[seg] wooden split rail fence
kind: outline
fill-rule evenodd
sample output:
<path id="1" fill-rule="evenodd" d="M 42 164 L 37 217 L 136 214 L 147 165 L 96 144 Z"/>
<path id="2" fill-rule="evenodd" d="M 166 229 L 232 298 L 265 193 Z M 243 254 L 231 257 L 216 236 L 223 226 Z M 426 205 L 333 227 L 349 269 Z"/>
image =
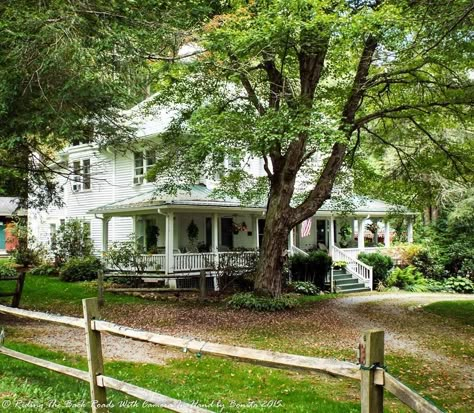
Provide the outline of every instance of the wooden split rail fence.
<path id="1" fill-rule="evenodd" d="M 100 320 L 98 302 L 97 298 L 83 299 L 84 318 L 56 315 L 0 306 L 0 312 L 30 319 L 46 321 L 84 329 L 86 334 L 88 372 L 51 362 L 9 349 L 0 345 L 0 353 L 56 372 L 88 382 L 90 386 L 92 412 L 97 413 L 108 412 L 106 389 L 113 389 L 155 405 L 170 411 L 185 413 L 202 413 L 211 411 L 202 408 L 195 404 L 190 404 L 116 379 L 105 375 L 101 339 L 101 333 L 107 333 L 163 346 L 177 348 L 196 353 L 231 358 L 241 361 L 272 367 L 326 373 L 333 376 L 339 376 L 361 381 L 361 413 L 383 413 L 383 395 L 385 389 L 415 411 L 422 413 L 443 413 L 438 408 L 384 370 L 384 331 L 372 330 L 363 333 L 359 347 L 361 365 L 344 361 L 296 355 L 192 340 L 135 329 Z"/>
<path id="2" fill-rule="evenodd" d="M 14 291 L 8 292 L 0 292 L 0 297 L 12 297 L 12 301 L 11 306 L 14 307 L 19 307 L 23 289 L 26 271 L 27 271 L 27 268 L 22 266 L 16 266 L 17 275 L 13 277 L 9 276 L 1 276 L 0 281 L 16 281 L 16 283 Z"/>

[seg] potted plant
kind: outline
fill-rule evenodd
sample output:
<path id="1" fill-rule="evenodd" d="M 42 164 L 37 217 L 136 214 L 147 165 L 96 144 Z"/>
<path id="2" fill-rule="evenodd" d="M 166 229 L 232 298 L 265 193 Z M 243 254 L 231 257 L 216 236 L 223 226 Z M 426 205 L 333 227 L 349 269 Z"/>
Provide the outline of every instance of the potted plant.
<path id="1" fill-rule="evenodd" d="M 347 262 L 343 261 L 334 261 L 333 264 L 333 269 L 345 269 L 347 265 Z"/>

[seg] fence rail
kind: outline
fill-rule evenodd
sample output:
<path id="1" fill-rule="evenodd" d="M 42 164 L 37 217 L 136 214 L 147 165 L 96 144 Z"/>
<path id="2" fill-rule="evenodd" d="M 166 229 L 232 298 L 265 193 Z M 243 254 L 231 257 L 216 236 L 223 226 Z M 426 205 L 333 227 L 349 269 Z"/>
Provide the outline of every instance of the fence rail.
<path id="1" fill-rule="evenodd" d="M 106 388 L 114 389 L 174 412 L 189 413 L 203 413 L 209 411 L 176 399 L 106 376 L 104 372 L 102 357 L 101 333 L 107 333 L 169 347 L 181 348 L 187 351 L 223 357 L 228 357 L 243 361 L 272 367 L 322 372 L 332 375 L 345 377 L 361 381 L 361 413 L 383 413 L 383 389 L 387 390 L 416 412 L 425 413 L 442 413 L 439 409 L 378 366 L 383 364 L 384 347 L 383 331 L 369 331 L 364 333 L 362 341 L 360 365 L 344 361 L 289 354 L 192 340 L 135 329 L 98 319 L 98 299 L 92 298 L 83 300 L 84 318 L 55 315 L 0 306 L 0 312 L 27 318 L 57 323 L 84 329 L 86 333 L 88 364 L 88 372 L 47 361 L 0 346 L 0 353 L 56 372 L 88 382 L 91 389 L 92 410 L 95 413 L 107 412 Z"/>

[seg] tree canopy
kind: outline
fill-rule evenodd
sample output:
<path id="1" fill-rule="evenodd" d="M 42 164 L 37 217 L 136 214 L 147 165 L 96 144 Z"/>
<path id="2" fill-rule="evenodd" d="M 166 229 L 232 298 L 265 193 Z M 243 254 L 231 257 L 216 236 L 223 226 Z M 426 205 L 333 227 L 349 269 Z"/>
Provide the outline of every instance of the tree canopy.
<path id="1" fill-rule="evenodd" d="M 0 3 L 0 180 L 4 182 L 17 182 L 17 193 L 26 201 L 28 193 L 36 190 L 38 204 L 46 205 L 59 199 L 52 174 L 56 169 L 55 152 L 73 142 L 87 142 L 93 139 L 102 144 L 109 144 L 131 137 L 131 130 L 124 126 L 122 110 L 143 99 L 151 79 L 150 56 L 171 55 L 181 43 L 181 36 L 186 36 L 186 26 L 191 27 L 212 9 L 212 3 L 182 0 L 174 1 L 146 1 L 119 0 L 115 1 L 7 0 Z"/>
<path id="2" fill-rule="evenodd" d="M 268 0 L 268 1 L 232 1 L 226 12 L 214 17 L 196 33 L 198 57 L 176 68 L 163 67 L 157 101 L 167 105 L 174 102 L 181 113 L 165 138 L 155 176 L 164 189 L 175 190 L 178 185 L 189 185 L 204 173 L 211 177 L 220 172 L 224 191 L 242 195 L 262 194 L 268 199 L 265 231 L 257 288 L 273 295 L 279 295 L 281 270 L 289 229 L 315 213 L 330 196 L 336 180 L 349 171 L 364 144 L 374 139 L 391 147 L 406 160 L 400 149 L 414 134 L 422 142 L 431 142 L 438 151 L 450 156 L 441 137 L 445 130 L 467 123 L 472 113 L 473 89 L 468 66 L 472 58 L 471 1 L 437 2 L 426 1 Z M 252 156 L 263 160 L 267 179 L 256 179 L 246 174 L 243 167 Z M 299 182 L 305 182 L 305 191 L 294 202 Z"/>

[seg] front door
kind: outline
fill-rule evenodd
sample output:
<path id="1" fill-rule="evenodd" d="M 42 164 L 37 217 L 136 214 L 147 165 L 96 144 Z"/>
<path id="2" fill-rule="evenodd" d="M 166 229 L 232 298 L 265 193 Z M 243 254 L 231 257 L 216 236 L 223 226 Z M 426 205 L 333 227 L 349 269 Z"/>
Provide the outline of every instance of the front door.
<path id="1" fill-rule="evenodd" d="M 221 245 L 231 249 L 233 248 L 233 219 L 231 218 L 221 218 Z"/>
<path id="2" fill-rule="evenodd" d="M 2 223 L 0 223 L 0 250 L 4 250 L 5 248 L 5 225 L 2 221 Z"/>
<path id="3" fill-rule="evenodd" d="M 317 230 L 317 244 L 321 243 L 326 245 L 326 220 L 322 220 L 318 219 L 316 222 L 318 223 L 316 224 Z"/>

